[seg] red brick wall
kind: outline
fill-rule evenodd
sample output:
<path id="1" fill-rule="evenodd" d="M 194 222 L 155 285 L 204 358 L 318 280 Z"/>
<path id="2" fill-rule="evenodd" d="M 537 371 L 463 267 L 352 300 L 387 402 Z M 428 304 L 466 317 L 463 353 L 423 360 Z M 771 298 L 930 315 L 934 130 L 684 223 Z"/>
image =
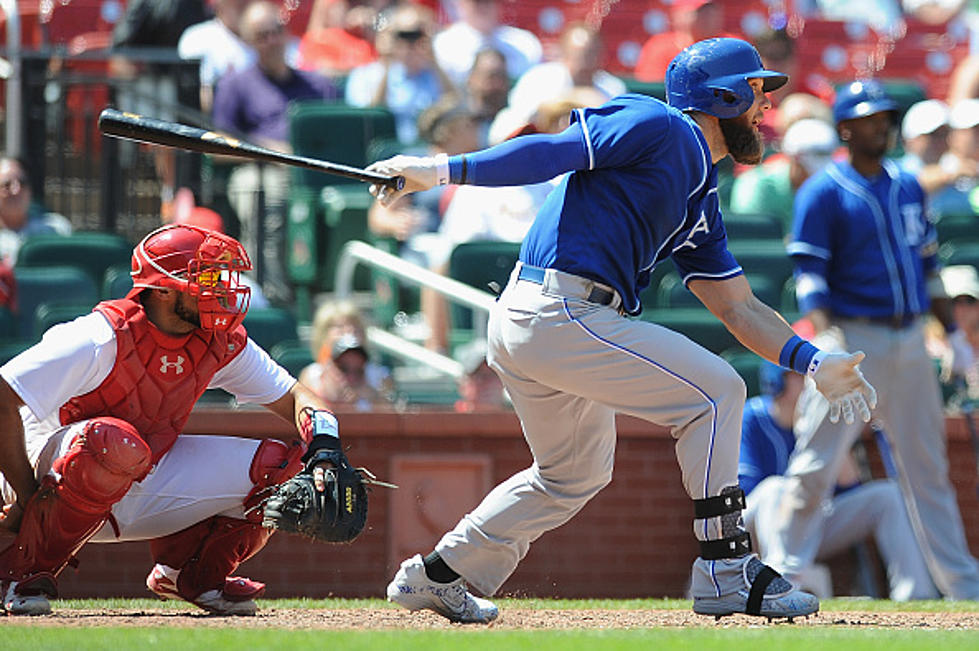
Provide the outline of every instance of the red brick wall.
<path id="1" fill-rule="evenodd" d="M 616 470 L 613 482 L 565 526 L 543 535 L 502 590 L 502 594 L 565 597 L 683 596 L 696 549 L 691 529 L 691 505 L 681 486 L 672 438 L 663 430 L 631 418 L 620 418 Z M 426 414 L 350 414 L 341 416 L 341 427 L 352 461 L 387 479 L 397 472 L 395 459 L 421 459 L 438 454 L 440 459 L 488 460 L 489 479 L 493 485 L 528 465 L 531 460 L 514 415 Z M 368 527 L 353 545 L 316 545 L 293 536 L 276 535 L 265 550 L 242 566 L 242 574 L 268 583 L 268 597 L 381 596 L 402 557 L 392 557 L 392 536 L 403 536 L 416 512 L 402 512 L 412 500 L 400 500 L 399 512 L 391 512 L 392 492 L 379 488 L 372 493 Z M 151 565 L 147 543 L 89 544 L 80 553 L 80 568 L 63 572 L 61 586 L 63 596 L 146 596 L 143 580 Z M 979 502 L 976 495 L 976 464 L 962 420 L 949 420 L 949 442 L 952 473 L 973 552 L 979 554 Z M 196 411 L 188 426 L 188 433 L 232 433 L 249 436 L 288 435 L 289 426 L 266 412 L 226 412 Z M 426 508 L 438 510 L 441 487 L 435 486 L 425 498 Z M 417 552 L 427 553 L 440 535 L 441 529 L 418 543 Z M 833 565 L 834 577 L 846 577 L 848 557 Z M 436 519 L 454 522 L 459 514 L 436 513 Z"/>

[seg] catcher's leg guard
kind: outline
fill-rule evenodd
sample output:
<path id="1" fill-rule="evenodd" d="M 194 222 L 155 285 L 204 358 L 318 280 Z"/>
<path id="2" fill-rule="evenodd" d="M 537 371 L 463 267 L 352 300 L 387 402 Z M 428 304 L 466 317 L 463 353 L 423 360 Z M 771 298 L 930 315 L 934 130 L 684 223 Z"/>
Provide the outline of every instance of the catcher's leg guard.
<path id="1" fill-rule="evenodd" d="M 222 516 L 215 516 L 176 533 L 151 541 L 151 552 L 155 563 L 180 571 L 175 582 L 177 594 L 183 599 L 196 603 L 196 599 L 203 593 L 213 590 L 221 591 L 229 601 L 248 599 L 259 596 L 264 589 L 264 584 L 248 582 L 253 587 L 241 594 L 228 586 L 229 581 L 234 586 L 245 585 L 230 576 L 240 564 L 262 549 L 272 534 L 271 530 L 249 521 Z"/>
<path id="2" fill-rule="evenodd" d="M 249 477 L 255 486 L 245 499 L 246 517 L 250 522 L 258 523 L 262 522 L 261 504 L 269 489 L 287 480 L 297 474 L 304 467 L 301 460 L 304 450 L 304 446 L 297 444 L 289 446 L 280 441 L 272 439 L 264 439 L 256 450 L 249 471 Z"/>
<path id="3" fill-rule="evenodd" d="M 72 442 L 68 452 L 54 462 L 51 474 L 44 477 L 40 488 L 27 505 L 18 534 L 12 544 L 0 554 L 0 579 L 21 581 L 39 573 L 58 574 L 83 545 L 108 519 L 112 505 L 123 497 L 134 481 L 145 476 L 151 466 L 151 451 L 132 426 L 125 421 L 106 417 L 92 419 Z"/>

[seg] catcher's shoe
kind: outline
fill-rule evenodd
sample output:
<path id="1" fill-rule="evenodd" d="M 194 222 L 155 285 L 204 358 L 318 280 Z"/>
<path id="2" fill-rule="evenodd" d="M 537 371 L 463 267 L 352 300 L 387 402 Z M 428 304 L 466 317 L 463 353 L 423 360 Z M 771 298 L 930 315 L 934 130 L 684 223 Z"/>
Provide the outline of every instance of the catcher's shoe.
<path id="1" fill-rule="evenodd" d="M 49 598 L 57 598 L 57 584 L 54 576 L 47 572 L 40 572 L 20 581 L 5 580 L 0 585 L 3 597 L 2 608 L 8 615 L 46 615 L 51 613 Z"/>
<path id="2" fill-rule="evenodd" d="M 387 588 L 387 597 L 389 601 L 396 603 L 412 611 L 423 609 L 430 609 L 454 622 L 465 623 L 490 623 L 498 617 L 498 609 L 492 602 L 472 595 L 468 590 L 464 580 L 460 578 L 450 583 L 440 583 L 432 581 L 426 575 L 421 555 L 416 554 L 402 563 L 399 570 Z"/>
<path id="3" fill-rule="evenodd" d="M 162 599 L 178 599 L 187 601 L 212 614 L 240 616 L 251 616 L 256 614 L 257 606 L 254 600 L 264 594 L 266 584 L 241 577 L 228 577 L 222 590 L 213 590 L 207 591 L 191 599 L 183 596 L 178 592 L 176 578 L 180 571 L 158 563 L 151 571 L 146 580 L 147 588 Z"/>
<path id="4" fill-rule="evenodd" d="M 743 558 L 717 561 L 711 571 L 711 583 L 721 589 L 720 596 L 698 597 L 698 587 L 703 588 L 703 577 L 697 576 L 705 569 L 697 566 L 709 563 L 699 558 L 695 564 L 692 588 L 694 594 L 693 612 L 705 615 L 712 615 L 718 618 L 736 613 L 743 613 L 769 618 L 785 618 L 791 621 L 795 617 L 808 616 L 818 612 L 819 602 L 816 596 L 798 589 L 772 569 L 761 562 L 756 555 L 752 554 Z"/>

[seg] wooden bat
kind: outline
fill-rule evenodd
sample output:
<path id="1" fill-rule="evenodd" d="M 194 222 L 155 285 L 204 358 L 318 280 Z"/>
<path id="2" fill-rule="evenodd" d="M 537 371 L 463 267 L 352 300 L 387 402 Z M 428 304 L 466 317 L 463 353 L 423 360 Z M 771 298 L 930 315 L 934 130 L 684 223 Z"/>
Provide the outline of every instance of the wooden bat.
<path id="1" fill-rule="evenodd" d="M 108 136 L 150 143 L 204 153 L 230 156 L 296 166 L 401 190 L 404 186 L 405 180 L 403 176 L 385 176 L 347 165 L 279 152 L 246 142 L 222 133 L 107 108 L 102 111 L 98 120 L 99 131 Z"/>

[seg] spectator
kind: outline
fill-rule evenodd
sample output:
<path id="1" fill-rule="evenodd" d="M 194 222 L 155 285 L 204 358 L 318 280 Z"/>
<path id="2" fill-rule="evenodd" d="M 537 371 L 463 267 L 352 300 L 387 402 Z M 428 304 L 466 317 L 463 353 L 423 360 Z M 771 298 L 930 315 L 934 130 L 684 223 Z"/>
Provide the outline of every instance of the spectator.
<path id="1" fill-rule="evenodd" d="M 836 131 L 828 123 L 813 119 L 805 119 L 796 122 L 788 129 L 782 141 L 783 156 L 772 156 L 760 166 L 749 169 L 734 179 L 730 204 L 730 212 L 745 214 L 763 214 L 776 217 L 782 222 L 785 234 L 791 231 L 795 193 L 805 180 L 829 164 L 839 143 Z"/>
<path id="2" fill-rule="evenodd" d="M 979 400 L 979 275 L 972 265 L 954 265 L 942 269 L 941 276 L 945 292 L 952 303 L 952 321 L 954 328 L 948 335 L 944 352 L 941 359 L 941 372 L 943 381 L 957 386 L 963 394 L 958 398 L 973 401 Z"/>
<path id="3" fill-rule="evenodd" d="M 953 71 L 949 89 L 948 102 L 953 105 L 960 100 L 979 97 L 979 53 L 966 56 L 958 63 Z"/>
<path id="4" fill-rule="evenodd" d="M 388 108 L 395 116 L 398 140 L 404 144 L 414 143 L 418 140 L 417 120 L 422 111 L 444 95 L 456 91 L 433 55 L 431 36 L 436 28 L 430 9 L 415 5 L 404 5 L 394 8 L 377 35 L 376 46 L 381 60 L 353 69 L 346 84 L 346 102 L 353 106 L 376 106 Z"/>
<path id="5" fill-rule="evenodd" d="M 350 4 L 347 0 L 314 0 L 306 30 L 299 43 L 297 68 L 304 70 L 316 71 L 323 75 L 336 76 L 347 74 L 356 67 L 368 64 L 377 58 L 377 54 L 371 41 L 353 32 L 347 20 Z"/>
<path id="6" fill-rule="evenodd" d="M 507 104 L 509 88 L 509 81 L 506 71 L 506 62 L 502 53 L 498 50 L 487 48 L 477 53 L 466 84 L 465 104 L 472 113 L 478 124 L 479 137 L 478 142 L 479 147 L 484 147 L 488 144 L 489 129 L 494 119 Z"/>
<path id="7" fill-rule="evenodd" d="M 931 196 L 931 211 L 939 221 L 944 216 L 979 215 L 979 99 L 960 100 L 950 109 L 949 120 L 948 151 L 940 158 L 939 165 L 948 181 L 946 186 Z"/>
<path id="8" fill-rule="evenodd" d="M 200 77 L 200 105 L 203 112 L 209 113 L 212 109 L 214 88 L 219 78 L 230 71 L 244 69 L 255 61 L 256 53 L 240 37 L 239 26 L 240 18 L 246 7 L 254 0 L 212 0 L 212 5 L 215 15 L 212 19 L 190 26 L 181 35 L 177 45 L 178 56 L 183 59 L 197 59 L 201 60 Z"/>
<path id="9" fill-rule="evenodd" d="M 476 54 L 487 47 L 499 50 L 505 56 L 508 76 L 516 80 L 532 66 L 540 62 L 542 57 L 542 47 L 536 36 L 528 31 L 499 23 L 499 0 L 457 0 L 459 19 L 435 36 L 434 45 L 436 59 L 455 85 L 461 87 L 473 66 Z"/>
<path id="10" fill-rule="evenodd" d="M 110 61 L 110 69 L 113 75 L 129 82 L 118 89 L 118 102 L 119 109 L 172 121 L 177 118 L 174 108 L 182 101 L 198 102 L 178 97 L 176 70 L 173 65 L 157 63 L 144 65 L 131 56 L 122 56 L 118 51 L 145 48 L 176 49 L 180 38 L 186 29 L 209 18 L 203 0 L 130 0 L 126 5 L 124 14 L 114 27 L 112 46 L 114 53 Z M 157 176 L 161 182 L 161 211 L 172 217 L 177 184 L 177 152 L 174 148 L 155 147 L 153 153 Z"/>
<path id="11" fill-rule="evenodd" d="M 900 0 L 864 0 L 858 3 L 851 0 L 797 0 L 796 11 L 805 16 L 815 16 L 825 20 L 842 21 L 857 23 L 864 23 L 879 32 L 886 33 L 904 24 L 902 8 Z"/>
<path id="12" fill-rule="evenodd" d="M 365 343 L 367 339 L 366 325 L 360 312 L 351 302 L 324 303 L 316 311 L 312 324 L 311 349 L 315 361 L 300 372 L 300 382 L 309 387 L 316 394 L 333 405 L 349 405 L 359 411 L 369 411 L 377 406 L 389 404 L 393 395 L 393 386 L 388 369 L 372 361 Z"/>
<path id="13" fill-rule="evenodd" d="M 0 155 L 0 262 L 12 266 L 16 263 L 17 251 L 25 239 L 33 235 L 51 233 L 65 235 L 70 234 L 72 230 L 70 222 L 62 215 L 45 211 L 40 206 L 33 204 L 30 183 L 23 164 L 16 158 Z"/>
<path id="14" fill-rule="evenodd" d="M 832 113 L 829 105 L 818 97 L 812 94 L 803 92 L 796 92 L 784 96 L 775 111 L 774 127 L 778 138 L 782 138 L 791 125 L 800 119 L 817 119 L 828 123 L 832 123 Z"/>
<path id="15" fill-rule="evenodd" d="M 670 19 L 671 30 L 651 36 L 644 44 L 640 52 L 634 72 L 637 80 L 647 82 L 664 81 L 667 68 L 672 59 L 682 50 L 695 42 L 712 37 L 724 36 L 723 29 L 724 10 L 722 3 L 712 0 L 675 0 L 671 6 Z"/>
<path id="16" fill-rule="evenodd" d="M 897 106 L 878 81 L 866 80 L 845 85 L 837 94 L 833 111 L 838 133 L 848 148 L 848 160 L 833 163 L 804 183 L 796 196 L 793 235 L 787 248 L 796 266 L 796 289 L 800 310 L 810 318 L 816 333 L 813 342 L 822 349 L 858 348 L 867 354 L 860 367 L 878 389 L 880 398 L 875 414 L 888 435 L 913 528 L 936 585 L 946 598 L 979 599 L 979 564 L 970 554 L 954 489 L 950 480 L 940 393 L 933 363 L 926 350 L 922 317 L 929 311 L 930 295 L 937 294 L 937 244 L 934 226 L 924 215 L 925 194 L 914 177 L 884 156 L 891 145 Z M 795 429 L 800 444 L 785 474 L 790 478 L 769 549 L 772 566 L 790 576 L 811 564 L 819 546 L 812 533 L 822 519 L 822 503 L 831 493 L 842 460 L 864 425 L 830 422 L 828 404 L 808 387 L 800 399 Z"/>
<path id="17" fill-rule="evenodd" d="M 218 84 L 215 95 L 214 122 L 218 128 L 246 137 L 251 141 L 278 151 L 289 151 L 287 109 L 290 102 L 298 100 L 335 100 L 338 92 L 329 80 L 317 74 L 293 69 L 285 60 L 285 51 L 288 37 L 280 18 L 278 5 L 260 0 L 249 5 L 241 19 L 241 35 L 257 54 L 257 62 L 242 70 L 227 74 Z M 228 180 L 228 198 L 241 223 L 241 241 L 257 263 L 263 288 L 270 299 L 277 303 L 288 302 L 291 294 L 284 267 L 285 209 L 289 181 L 287 168 L 276 165 L 245 164 L 234 168 Z M 264 216 L 265 238 L 259 242 L 257 230 L 259 217 Z M 259 204 L 259 188 L 264 192 L 264 204 Z"/>
<path id="18" fill-rule="evenodd" d="M 484 339 L 477 339 L 460 347 L 455 355 L 463 367 L 463 374 L 458 381 L 458 390 L 460 398 L 454 405 L 454 411 L 461 413 L 468 413 L 503 410 L 507 408 L 508 404 L 503 386 L 499 377 L 489 366 L 486 359 L 487 345 Z"/>
<path id="19" fill-rule="evenodd" d="M 600 68 L 603 52 L 603 47 L 600 34 L 583 23 L 574 22 L 568 25 L 562 33 L 560 39 L 560 58 L 556 61 L 541 63 L 531 68 L 519 78 L 509 95 L 509 106 L 524 121 L 529 121 L 541 104 L 552 101 L 576 87 L 590 87 L 602 94 L 602 103 L 626 91 L 626 86 L 621 80 Z"/>
<path id="20" fill-rule="evenodd" d="M 848 453 L 838 479 L 835 494 L 829 497 L 821 510 L 816 536 L 819 540 L 815 560 L 824 561 L 872 535 L 886 567 L 891 599 L 899 601 L 914 599 L 933 599 L 938 597 L 920 549 L 913 534 L 897 483 L 892 480 L 879 480 L 861 483 L 852 458 Z M 746 495 L 745 523 L 763 561 L 767 563 L 768 538 L 779 524 L 778 513 L 787 481 L 784 475 L 796 445 L 793 423 L 797 403 L 804 386 L 804 377 L 765 361 L 759 371 L 762 395 L 750 398 L 746 403 L 743 417 L 739 467 L 739 482 Z M 814 590 L 820 598 L 829 598 L 833 594 L 821 594 L 816 566 L 812 565 L 797 572 L 801 588 Z"/>
<path id="21" fill-rule="evenodd" d="M 905 169 L 915 175 L 925 191 L 930 195 L 946 187 L 955 180 L 955 175 L 944 170 L 939 163 L 948 148 L 949 124 L 949 108 L 943 101 L 935 99 L 919 101 L 910 107 L 902 120 L 901 131 L 905 153 L 900 162 Z"/>

